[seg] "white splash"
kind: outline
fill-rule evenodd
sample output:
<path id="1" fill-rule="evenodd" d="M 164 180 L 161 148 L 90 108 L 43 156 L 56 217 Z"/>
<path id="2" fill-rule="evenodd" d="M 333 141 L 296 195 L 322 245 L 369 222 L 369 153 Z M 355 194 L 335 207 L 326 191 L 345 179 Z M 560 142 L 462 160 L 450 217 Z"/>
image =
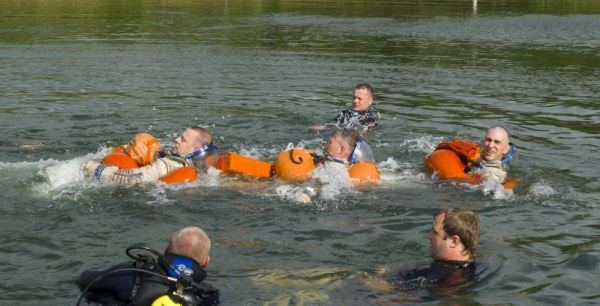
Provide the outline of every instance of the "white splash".
<path id="1" fill-rule="evenodd" d="M 58 161 L 54 164 L 42 169 L 38 173 L 46 178 L 51 188 L 52 189 L 56 189 L 79 182 L 84 182 L 85 177 L 82 171 L 82 165 L 87 161 L 95 159 L 99 159 L 107 154 L 108 150 L 106 147 L 97 152 L 74 158 L 70 160 L 62 161 Z"/>
<path id="2" fill-rule="evenodd" d="M 426 179 L 426 174 L 416 170 L 413 165 L 407 162 L 400 162 L 396 161 L 393 157 L 388 157 L 386 160 L 381 162 L 376 165 L 381 174 L 381 180 L 382 184 L 395 183 L 399 182 L 422 181 Z"/>
<path id="3" fill-rule="evenodd" d="M 400 144 L 400 148 L 406 148 L 410 152 L 423 152 L 428 153 L 432 152 L 435 148 L 443 139 L 443 137 L 435 137 L 427 135 L 428 136 L 424 136 L 414 139 L 409 139 Z"/>
<path id="4" fill-rule="evenodd" d="M 542 180 L 542 181 L 534 183 L 529 189 L 528 193 L 534 196 L 549 196 L 554 195 L 558 192 L 552 188 L 549 184 Z"/>
<path id="5" fill-rule="evenodd" d="M 485 179 L 479 186 L 483 192 L 485 196 L 490 196 L 496 200 L 509 200 L 514 198 L 513 190 L 509 189 L 505 189 L 501 183 L 494 179 Z"/>

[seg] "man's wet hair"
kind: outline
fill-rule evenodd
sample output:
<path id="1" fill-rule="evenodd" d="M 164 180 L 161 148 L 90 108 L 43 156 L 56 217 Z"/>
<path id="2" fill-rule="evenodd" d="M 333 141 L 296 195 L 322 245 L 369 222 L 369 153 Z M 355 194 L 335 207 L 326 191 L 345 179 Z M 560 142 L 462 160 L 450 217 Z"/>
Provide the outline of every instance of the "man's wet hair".
<path id="1" fill-rule="evenodd" d="M 501 125 L 495 125 L 488 128 L 488 131 L 492 129 L 498 128 L 504 130 L 507 136 L 507 143 L 510 143 L 510 133 L 508 129 L 505 126 Z"/>
<path id="2" fill-rule="evenodd" d="M 476 256 L 475 255 L 480 236 L 480 231 L 479 222 L 473 211 L 462 207 L 451 207 L 439 211 L 434 217 L 444 214 L 443 228 L 444 230 L 444 240 L 451 236 L 455 235 L 459 237 L 464 247 L 464 252 L 472 258 Z"/>
<path id="3" fill-rule="evenodd" d="M 359 134 L 355 131 L 350 129 L 339 129 L 335 131 L 330 135 L 330 138 L 334 138 L 341 142 L 342 142 L 348 145 L 349 150 L 349 154 L 352 154 L 352 152 L 356 146 L 356 145 L 360 139 L 360 138 Z"/>
<path id="4" fill-rule="evenodd" d="M 374 90 L 371 85 L 370 85 L 367 83 L 360 83 L 355 86 L 354 90 L 359 90 L 363 89 L 368 91 L 372 98 L 374 95 Z"/>
<path id="5" fill-rule="evenodd" d="M 206 129 L 202 127 L 195 125 L 187 127 L 197 132 L 198 134 L 197 140 L 205 145 L 211 144 L 213 139 L 212 138 L 212 134 Z"/>

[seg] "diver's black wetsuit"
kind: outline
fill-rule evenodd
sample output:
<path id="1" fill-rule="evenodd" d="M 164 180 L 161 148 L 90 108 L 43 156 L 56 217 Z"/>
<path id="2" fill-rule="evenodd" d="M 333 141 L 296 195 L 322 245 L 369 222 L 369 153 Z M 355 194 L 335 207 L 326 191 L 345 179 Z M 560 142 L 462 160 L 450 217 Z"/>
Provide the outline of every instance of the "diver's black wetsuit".
<path id="1" fill-rule="evenodd" d="M 163 256 L 166 263 L 161 265 L 149 257 L 143 257 L 137 261 L 120 264 L 103 271 L 87 270 L 83 272 L 77 282 L 82 291 L 93 281 L 102 275 L 106 275 L 90 287 L 89 292 L 92 293 L 89 300 L 109 305 L 150 305 L 161 296 L 175 291 L 175 284 L 161 277 L 138 271 L 132 271 L 112 272 L 120 269 L 130 269 L 134 268 L 152 272 L 162 275 L 176 277 L 180 273 L 184 273 L 189 276 L 189 280 L 194 282 L 198 288 L 190 288 L 186 293 L 192 302 L 182 303 L 184 305 L 217 305 L 219 301 L 219 292 L 211 286 L 200 282 L 206 277 L 206 272 L 194 261 L 188 257 L 171 254 L 167 254 Z M 162 267 L 168 264 L 168 268 Z"/>
<path id="2" fill-rule="evenodd" d="M 474 278 L 476 269 L 476 261 L 449 261 L 435 260 L 430 265 L 409 270 L 398 271 L 393 278 L 389 280 L 393 287 L 397 290 L 403 291 L 425 289 L 435 287 L 452 287 L 468 283 Z"/>
<path id="3" fill-rule="evenodd" d="M 334 120 L 336 124 L 345 126 L 350 124 L 356 124 L 356 119 L 359 124 L 365 127 L 371 128 L 377 126 L 377 120 L 375 115 L 370 108 L 363 112 L 358 112 L 350 108 L 340 111 Z"/>

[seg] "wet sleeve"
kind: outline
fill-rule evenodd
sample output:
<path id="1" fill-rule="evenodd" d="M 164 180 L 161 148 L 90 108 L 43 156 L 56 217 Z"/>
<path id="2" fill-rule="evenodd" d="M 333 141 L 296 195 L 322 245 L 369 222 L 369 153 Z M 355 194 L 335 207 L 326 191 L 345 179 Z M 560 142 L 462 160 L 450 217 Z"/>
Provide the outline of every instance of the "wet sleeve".
<path id="1" fill-rule="evenodd" d="M 372 112 L 367 112 L 362 117 L 360 121 L 361 125 L 364 125 L 369 127 L 373 127 L 377 125 L 377 120 L 375 116 Z"/>
<path id="2" fill-rule="evenodd" d="M 176 169 L 184 166 L 184 165 L 174 160 L 167 158 L 160 158 L 151 164 L 143 167 L 131 169 L 119 169 L 113 166 L 102 166 L 97 169 L 95 175 L 98 178 L 103 181 L 127 185 L 150 182 L 156 182 L 161 177 Z"/>
<path id="3" fill-rule="evenodd" d="M 337 124 L 342 124 L 346 121 L 346 117 L 344 111 L 340 111 L 335 118 L 334 121 Z"/>

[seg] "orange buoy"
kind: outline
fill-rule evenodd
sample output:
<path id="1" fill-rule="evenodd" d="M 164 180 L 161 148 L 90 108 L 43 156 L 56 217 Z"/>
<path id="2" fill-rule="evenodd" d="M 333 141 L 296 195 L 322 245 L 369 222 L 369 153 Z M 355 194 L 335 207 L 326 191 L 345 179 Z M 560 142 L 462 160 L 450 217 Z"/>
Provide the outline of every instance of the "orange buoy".
<path id="1" fill-rule="evenodd" d="M 293 148 L 295 149 L 286 150 L 280 153 L 277 157 L 274 163 L 275 172 L 278 177 L 286 180 L 299 181 L 308 179 L 308 175 L 315 167 L 310 151 L 302 148 Z"/>
<path id="2" fill-rule="evenodd" d="M 271 163 L 243 156 L 230 152 L 220 157 L 217 163 L 216 168 L 220 170 L 224 173 L 239 174 L 254 176 L 260 178 L 268 178 L 274 175 L 273 166 Z"/>
<path id="3" fill-rule="evenodd" d="M 349 175 L 353 182 L 360 184 L 371 183 L 379 183 L 380 179 L 380 173 L 375 164 L 371 162 L 365 161 L 359 161 L 359 162 L 349 167 L 348 171 Z"/>
<path id="4" fill-rule="evenodd" d="M 193 181 L 197 179 L 197 171 L 195 167 L 191 167 L 182 167 L 174 170 L 170 172 L 164 176 L 159 178 L 160 181 L 167 183 L 184 183 Z"/>
<path id="5" fill-rule="evenodd" d="M 116 152 L 108 155 L 102 159 L 101 163 L 109 165 L 116 166 L 120 169 L 127 169 L 138 168 L 138 165 L 136 161 L 124 152 Z"/>

